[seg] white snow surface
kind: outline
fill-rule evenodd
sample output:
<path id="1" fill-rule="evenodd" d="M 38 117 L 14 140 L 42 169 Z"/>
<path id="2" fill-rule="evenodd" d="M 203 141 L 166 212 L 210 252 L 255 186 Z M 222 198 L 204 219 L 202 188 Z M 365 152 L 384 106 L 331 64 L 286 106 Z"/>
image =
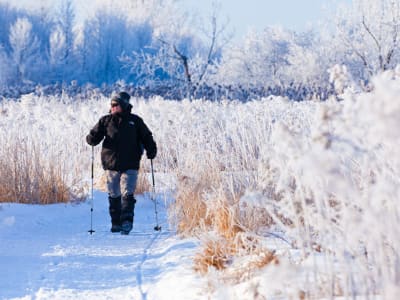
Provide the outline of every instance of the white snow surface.
<path id="1" fill-rule="evenodd" d="M 192 256 L 198 242 L 193 239 L 179 239 L 166 223 L 165 201 L 158 201 L 159 220 L 162 230 L 154 231 L 155 220 L 154 203 L 148 194 L 137 196 L 134 227 L 130 235 L 126 236 L 110 232 L 110 220 L 108 214 L 108 201 L 106 193 L 96 191 L 94 195 L 93 226 L 95 233 L 89 235 L 90 223 L 90 200 L 79 204 L 28 205 L 7 203 L 0 205 L 0 299 L 185 299 L 202 299 L 202 280 L 192 269 Z"/>

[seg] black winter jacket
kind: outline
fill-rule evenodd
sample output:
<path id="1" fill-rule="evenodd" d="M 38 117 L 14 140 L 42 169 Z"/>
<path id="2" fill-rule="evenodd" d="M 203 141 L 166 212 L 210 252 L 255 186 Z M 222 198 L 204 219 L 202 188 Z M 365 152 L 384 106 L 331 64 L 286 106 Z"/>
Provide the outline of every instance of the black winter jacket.
<path id="1" fill-rule="evenodd" d="M 140 160 L 143 153 L 143 146 L 146 151 L 147 157 L 152 159 L 156 156 L 157 148 L 151 132 L 141 118 L 137 115 L 126 112 L 121 114 L 111 114 L 103 116 L 86 137 L 87 144 L 94 146 L 100 143 L 104 139 L 101 152 L 101 159 L 102 165 L 105 170 L 125 171 L 129 169 L 139 170 Z"/>

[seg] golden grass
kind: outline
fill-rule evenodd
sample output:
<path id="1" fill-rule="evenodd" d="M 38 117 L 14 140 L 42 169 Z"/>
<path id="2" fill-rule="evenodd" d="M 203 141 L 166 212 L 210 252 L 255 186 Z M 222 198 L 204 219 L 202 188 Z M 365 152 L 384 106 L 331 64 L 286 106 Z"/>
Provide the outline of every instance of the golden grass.
<path id="1" fill-rule="evenodd" d="M 49 149 L 40 145 L 37 141 L 24 137 L 15 137 L 14 140 L 3 143 L 0 155 L 0 202 L 10 202 L 36 204 L 45 204 L 74 202 L 84 200 L 85 196 L 83 181 L 80 170 L 70 171 L 66 162 L 53 153 L 55 149 Z"/>
<path id="2" fill-rule="evenodd" d="M 255 271 L 264 267 L 272 263 L 279 264 L 279 260 L 274 251 L 270 251 L 262 244 L 257 236 L 244 232 L 238 232 L 235 237 L 229 238 L 223 237 L 213 232 L 204 235 L 201 240 L 202 245 L 200 251 L 194 256 L 194 270 L 204 275 L 212 268 L 221 271 L 229 268 L 227 279 L 231 281 L 238 282 L 241 280 L 250 278 Z M 234 259 L 237 259 L 241 257 L 246 257 L 246 261 L 237 265 L 232 263 Z"/>
<path id="3" fill-rule="evenodd" d="M 179 222 L 177 225 L 177 230 L 180 235 L 188 235 L 193 234 L 198 230 L 211 224 L 211 219 L 206 216 L 207 212 L 207 206 L 205 202 L 203 191 L 206 188 L 202 182 L 186 176 L 182 176 L 178 178 L 178 190 L 176 195 L 175 204 L 172 206 L 173 214 Z"/>
<path id="4" fill-rule="evenodd" d="M 0 202 L 13 202 L 24 203 L 41 204 L 62 203 L 81 200 L 78 196 L 73 193 L 67 183 L 64 172 L 62 171 L 61 166 L 54 162 L 46 161 L 38 158 L 38 154 L 34 152 L 35 150 L 30 151 L 22 145 L 10 155 L 0 160 Z"/>
<path id="5" fill-rule="evenodd" d="M 146 174 L 141 170 L 143 170 L 142 168 L 139 170 L 138 177 L 135 192 L 135 194 L 143 194 L 143 193 L 151 191 L 151 185 Z"/>
<path id="6" fill-rule="evenodd" d="M 214 267 L 215 269 L 220 270 L 225 269 L 231 258 L 234 253 L 233 249 L 230 244 L 226 239 L 219 237 L 208 237 L 202 240 L 202 251 L 196 254 L 194 258 L 194 270 L 204 275 L 208 272 L 210 267 Z"/>
<path id="7" fill-rule="evenodd" d="M 206 213 L 203 217 L 207 222 L 203 221 L 202 231 L 205 232 L 200 236 L 201 244 L 201 250 L 195 255 L 194 262 L 194 270 L 202 274 L 206 274 L 212 267 L 220 271 L 229 269 L 228 273 L 234 274 L 234 281 L 241 279 L 271 263 L 280 263 L 274 252 L 267 249 L 261 242 L 260 237 L 247 231 L 243 226 L 242 217 L 240 216 L 239 201 L 242 194 L 242 189 L 240 188 L 235 191 L 225 189 L 221 187 L 204 193 L 203 205 L 205 205 Z M 239 266 L 231 263 L 241 257 L 246 257 L 246 263 Z M 231 281 L 233 276 L 229 276 Z"/>
<path id="8" fill-rule="evenodd" d="M 177 229 L 179 234 L 186 235 L 194 235 L 205 230 L 215 230 L 222 236 L 230 238 L 236 234 L 236 232 L 241 231 L 237 218 L 238 214 L 238 201 L 242 191 L 240 188 L 239 191 L 228 190 L 224 188 L 226 179 L 220 169 L 220 164 L 209 162 L 204 168 L 197 167 L 197 169 L 193 168 L 193 176 L 183 175 L 178 175 L 177 191 L 175 197 L 175 202 L 171 208 L 171 214 L 178 220 Z"/>

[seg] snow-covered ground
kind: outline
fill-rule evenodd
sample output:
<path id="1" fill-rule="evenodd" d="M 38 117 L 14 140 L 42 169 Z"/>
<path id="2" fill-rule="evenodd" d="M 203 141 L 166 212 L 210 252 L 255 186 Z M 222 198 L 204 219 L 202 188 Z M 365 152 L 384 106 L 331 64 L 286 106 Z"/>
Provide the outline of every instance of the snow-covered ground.
<path id="1" fill-rule="evenodd" d="M 166 223 L 165 204 L 162 200 L 158 202 L 159 214 L 162 231 L 158 232 L 153 230 L 155 224 L 154 205 L 148 194 L 137 196 L 134 230 L 127 236 L 109 233 L 110 223 L 108 213 L 108 202 L 106 193 L 95 192 L 94 199 L 93 227 L 95 231 L 94 235 L 89 235 L 90 223 L 90 200 L 79 204 L 30 205 L 5 203 L 0 205 L 0 299 L 162 299 L 202 299 L 202 280 L 192 269 L 192 255 L 197 245 L 194 239 L 179 239 Z"/>

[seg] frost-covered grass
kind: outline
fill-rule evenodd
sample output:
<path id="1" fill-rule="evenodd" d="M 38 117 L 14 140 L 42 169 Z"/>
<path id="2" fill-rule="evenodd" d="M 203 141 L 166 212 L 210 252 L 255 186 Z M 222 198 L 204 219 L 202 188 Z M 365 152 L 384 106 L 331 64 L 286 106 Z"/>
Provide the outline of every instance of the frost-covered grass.
<path id="1" fill-rule="evenodd" d="M 225 289 L 225 284 L 236 284 L 239 289 L 254 289 L 254 294 L 282 297 L 329 298 L 335 296 L 352 296 L 379 295 L 385 299 L 391 299 L 400 292 L 400 212 L 397 204 L 400 194 L 400 120 L 400 80 L 395 73 L 386 73 L 374 79 L 371 93 L 356 93 L 348 90 L 340 96 L 341 102 L 334 99 L 324 102 L 291 102 L 279 97 L 250 102 L 168 101 L 158 98 L 149 100 L 133 99 L 133 110 L 143 118 L 153 132 L 159 148 L 159 154 L 155 161 L 156 172 L 167 173 L 177 181 L 170 189 L 175 192 L 175 203 L 170 208 L 170 219 L 181 235 L 195 235 L 204 243 L 196 256 L 194 268 L 208 276 L 216 297 L 235 297 Z M 59 172 L 73 195 L 84 195 L 88 190 L 91 150 L 85 143 L 84 137 L 101 115 L 107 112 L 109 100 L 102 97 L 94 97 L 84 102 L 75 102 L 71 99 L 38 98 L 26 95 L 20 102 L 1 102 L 0 143 L 10 146 L 0 148 L 0 161 L 12 163 L 9 157 L 10 149 L 31 153 L 29 163 L 41 162 L 40 167 L 45 169 L 47 163 Z M 96 147 L 96 182 L 100 182 L 99 147 Z M 149 171 L 149 161 L 143 160 L 143 171 Z M 22 149 L 16 146 L 21 141 L 28 141 Z M 271 236 L 277 242 L 272 245 Z"/>
<path id="2" fill-rule="evenodd" d="M 0 122 L 1 127 L 0 140 L 1 146 L 0 155 L 2 190 L 0 196 L 1 201 L 7 201 L 31 203 L 40 203 L 63 202 L 82 198 L 84 194 L 85 183 L 83 181 L 84 175 L 82 171 L 89 168 L 90 163 L 87 148 L 83 139 L 84 131 L 87 127 L 86 122 L 91 119 L 91 112 L 87 112 L 88 106 L 81 103 L 72 103 L 70 99 L 57 99 L 53 97 L 39 98 L 25 95 L 18 102 L 10 101 L 1 101 L 0 106 L 1 117 Z"/>

